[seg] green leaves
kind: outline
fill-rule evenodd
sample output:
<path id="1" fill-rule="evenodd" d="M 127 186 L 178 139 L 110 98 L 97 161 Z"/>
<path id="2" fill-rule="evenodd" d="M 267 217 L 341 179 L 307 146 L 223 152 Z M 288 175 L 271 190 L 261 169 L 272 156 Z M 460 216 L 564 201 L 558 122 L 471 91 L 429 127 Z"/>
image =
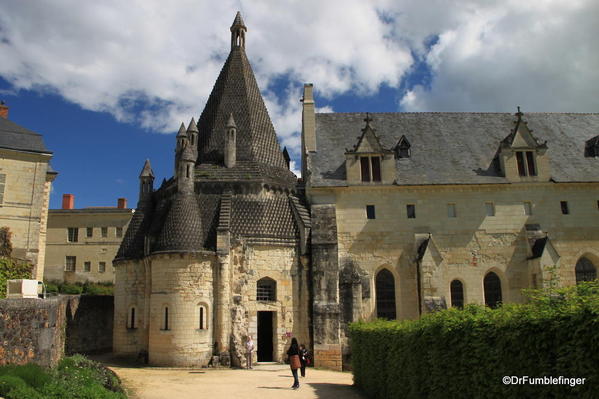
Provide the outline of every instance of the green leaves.
<path id="1" fill-rule="evenodd" d="M 599 282 L 595 281 L 571 287 L 527 291 L 528 304 L 506 304 L 494 310 L 476 305 L 467 305 L 463 310 L 451 309 L 426 315 L 415 321 L 388 321 L 358 322 L 350 325 L 350 337 L 354 378 L 354 382 L 372 398 L 452 398 L 475 397 L 497 398 L 512 397 L 592 397 L 599 382 Z M 548 376 L 583 377 L 587 379 L 585 384 L 574 387 L 563 385 L 504 385 L 501 379 L 504 375 L 537 377 Z"/>

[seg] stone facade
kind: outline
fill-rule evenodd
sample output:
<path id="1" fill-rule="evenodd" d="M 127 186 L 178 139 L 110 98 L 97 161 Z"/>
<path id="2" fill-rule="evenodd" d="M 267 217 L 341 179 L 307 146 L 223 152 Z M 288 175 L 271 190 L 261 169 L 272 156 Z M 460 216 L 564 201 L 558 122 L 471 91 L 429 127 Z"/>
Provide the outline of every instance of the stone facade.
<path id="1" fill-rule="evenodd" d="M 116 354 L 130 356 L 147 353 L 150 365 L 203 366 L 210 364 L 246 366 L 246 341 L 251 334 L 257 347 L 253 361 L 284 361 L 292 336 L 310 347 L 310 267 L 308 247 L 311 220 L 297 189 L 297 177 L 290 171 L 286 151 L 281 149 L 245 52 L 246 28 L 238 13 L 231 29 L 231 50 L 198 122 L 193 118 L 186 129 L 182 123 L 176 138 L 175 175 L 155 190 L 153 173 L 149 161 L 145 163 L 140 176 L 140 195 L 138 205 L 114 262 L 116 272 L 115 287 L 114 350 Z"/>
<path id="2" fill-rule="evenodd" d="M 56 176 L 49 163 L 52 157 L 52 152 L 46 149 L 41 136 L 8 120 L 8 107 L 2 106 L 6 111 L 0 118 L 0 226 L 8 226 L 12 234 L 13 256 L 19 258 L 26 259 L 34 264 L 33 279 L 43 280 L 44 271 L 47 215 L 51 184 Z"/>
<path id="3" fill-rule="evenodd" d="M 122 200 L 123 207 L 94 207 L 79 209 L 55 209 L 49 210 L 45 266 L 45 279 L 49 281 L 62 281 L 70 283 L 79 282 L 114 282 L 114 272 L 112 261 L 116 254 L 133 213 L 132 209 L 127 208 Z M 66 261 L 67 257 L 75 257 L 75 264 L 67 268 Z M 77 238 L 69 237 L 69 229 L 77 231 Z"/>
<path id="4" fill-rule="evenodd" d="M 381 317 L 413 320 L 424 313 L 448 306 L 462 306 L 469 303 L 495 305 L 495 301 L 520 303 L 525 301 L 522 289 L 575 284 L 581 259 L 587 259 L 595 271 L 599 261 L 599 176 L 596 172 L 599 162 L 588 145 L 597 133 L 599 114 L 531 114 L 530 125 L 520 111 L 514 116 L 502 114 L 314 114 L 313 85 L 307 84 L 304 91 L 303 130 L 303 153 L 306 163 L 306 191 L 312 214 L 311 252 L 314 281 L 314 338 L 315 364 L 339 369 L 350 365 L 347 323 Z M 497 276 L 499 283 L 487 282 L 491 274 Z"/>

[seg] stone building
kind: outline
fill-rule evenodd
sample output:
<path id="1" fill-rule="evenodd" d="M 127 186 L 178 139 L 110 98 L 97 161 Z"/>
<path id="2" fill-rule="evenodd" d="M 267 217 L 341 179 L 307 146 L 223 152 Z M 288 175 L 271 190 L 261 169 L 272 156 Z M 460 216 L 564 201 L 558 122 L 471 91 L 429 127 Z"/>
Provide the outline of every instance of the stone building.
<path id="1" fill-rule="evenodd" d="M 545 113 L 458 113 L 315 113 L 312 84 L 304 86 L 302 138 L 303 174 L 312 219 L 311 250 L 312 255 L 314 347 L 316 364 L 338 367 L 348 362 L 347 327 L 349 322 L 376 318 L 413 319 L 430 310 L 473 303 L 495 306 L 501 302 L 523 302 L 522 289 L 553 285 L 569 285 L 596 278 L 599 259 L 599 114 Z"/>
<path id="2" fill-rule="evenodd" d="M 297 178 L 289 169 L 289 158 L 286 150 L 281 150 L 245 51 L 247 28 L 238 12 L 231 28 L 231 49 L 197 124 L 193 118 L 187 128 L 182 124 L 176 137 L 174 176 L 154 189 L 154 175 L 148 160 L 141 171 L 139 203 L 114 262 L 116 275 L 115 296 L 114 352 L 123 355 L 148 352 L 150 365 L 206 365 L 218 354 L 221 363 L 245 364 L 245 343 L 248 335 L 252 335 L 257 344 L 257 361 L 282 361 L 292 335 L 304 342 L 309 342 L 309 259 L 306 252 L 311 219 L 296 193 Z"/>
<path id="3" fill-rule="evenodd" d="M 33 263 L 34 267 L 32 278 L 43 280 L 46 236 L 46 225 L 51 184 L 57 174 L 49 165 L 53 154 L 45 146 L 42 136 L 13 122 L 8 119 L 9 109 L 5 103 L 0 101 L 0 227 L 8 226 L 12 233 L 13 257 L 25 259 Z"/>
<path id="4" fill-rule="evenodd" d="M 134 211 L 127 207 L 127 199 L 119 198 L 115 207 L 90 207 L 79 209 L 74 208 L 74 194 L 63 194 L 62 209 L 49 209 L 48 221 L 44 278 L 49 281 L 62 281 L 70 283 L 81 282 L 114 282 L 114 270 L 112 263 Z"/>

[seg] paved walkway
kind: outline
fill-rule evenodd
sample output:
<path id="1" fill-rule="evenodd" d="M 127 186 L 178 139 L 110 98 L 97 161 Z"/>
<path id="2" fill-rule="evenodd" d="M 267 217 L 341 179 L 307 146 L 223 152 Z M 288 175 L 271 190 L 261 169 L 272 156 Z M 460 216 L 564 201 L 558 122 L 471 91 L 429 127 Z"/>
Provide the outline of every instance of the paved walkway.
<path id="1" fill-rule="evenodd" d="M 352 385 L 352 374 L 307 368 L 307 378 L 300 378 L 300 390 L 291 390 L 293 379 L 288 366 L 275 364 L 259 365 L 251 370 L 227 369 L 200 369 L 136 367 L 130 367 L 104 359 L 100 359 L 117 373 L 130 393 L 131 399 L 163 399 L 167 398 L 184 399 L 197 399 L 201 397 L 231 399 L 235 398 L 248 399 L 290 398 L 305 399 L 365 399 Z"/>

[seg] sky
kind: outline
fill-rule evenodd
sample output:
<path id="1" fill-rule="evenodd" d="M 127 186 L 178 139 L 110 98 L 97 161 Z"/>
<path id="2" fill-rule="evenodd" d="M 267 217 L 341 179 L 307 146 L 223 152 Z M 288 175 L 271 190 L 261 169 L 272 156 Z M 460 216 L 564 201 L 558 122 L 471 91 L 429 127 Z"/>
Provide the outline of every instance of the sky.
<path id="1" fill-rule="evenodd" d="M 60 208 L 62 193 L 75 194 L 75 207 L 115 206 L 118 197 L 126 197 L 133 208 L 137 202 L 139 174 L 145 159 L 149 158 L 156 176 L 155 186 L 173 174 L 175 136 L 180 124 L 198 118 L 230 49 L 230 26 L 238 9 L 247 25 L 246 50 L 281 144 L 289 149 L 296 172 L 299 168 L 302 84 L 314 83 L 316 107 L 321 112 L 411 112 L 434 111 L 477 112 L 515 112 L 518 105 L 526 112 L 599 112 L 599 2 L 595 0 L 427 0 L 326 0 L 279 1 L 139 0 L 38 0 L 34 1 L 0 0 L 0 98 L 10 107 L 8 119 L 43 135 L 47 147 L 54 152 L 52 167 L 60 173 L 53 185 L 50 208 Z"/>

